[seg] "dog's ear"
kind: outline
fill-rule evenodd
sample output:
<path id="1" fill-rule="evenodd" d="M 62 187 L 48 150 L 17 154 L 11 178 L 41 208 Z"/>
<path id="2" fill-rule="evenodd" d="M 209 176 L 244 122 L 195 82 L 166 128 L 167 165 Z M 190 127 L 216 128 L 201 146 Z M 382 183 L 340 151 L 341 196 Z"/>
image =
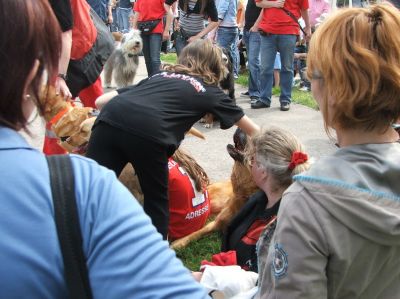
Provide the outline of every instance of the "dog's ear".
<path id="1" fill-rule="evenodd" d="M 227 150 L 229 154 L 234 160 L 239 162 L 242 163 L 244 162 L 244 154 L 241 152 L 234 146 L 230 144 L 227 145 Z"/>

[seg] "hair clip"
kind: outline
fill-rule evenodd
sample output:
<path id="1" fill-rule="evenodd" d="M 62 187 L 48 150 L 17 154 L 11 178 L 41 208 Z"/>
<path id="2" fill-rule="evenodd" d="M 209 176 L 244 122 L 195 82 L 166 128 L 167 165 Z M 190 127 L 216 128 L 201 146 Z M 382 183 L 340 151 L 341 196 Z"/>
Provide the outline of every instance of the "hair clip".
<path id="1" fill-rule="evenodd" d="M 293 170 L 296 166 L 305 163 L 307 160 L 308 162 L 308 155 L 304 153 L 296 151 L 297 152 L 293 152 L 291 159 L 291 161 L 288 167 L 289 170 Z"/>

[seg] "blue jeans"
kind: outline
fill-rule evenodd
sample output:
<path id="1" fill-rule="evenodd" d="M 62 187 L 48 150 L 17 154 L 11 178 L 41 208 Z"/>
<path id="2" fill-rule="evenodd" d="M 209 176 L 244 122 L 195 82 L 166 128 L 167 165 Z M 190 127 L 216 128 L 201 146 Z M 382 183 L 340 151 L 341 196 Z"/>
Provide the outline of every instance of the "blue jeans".
<path id="1" fill-rule="evenodd" d="M 225 27 L 219 27 L 217 33 L 217 43 L 222 47 L 226 49 L 231 53 L 233 61 L 233 65 L 234 75 L 238 77 L 239 61 L 239 52 L 237 47 L 238 39 L 238 28 L 236 27 L 229 28 Z"/>
<path id="2" fill-rule="evenodd" d="M 129 32 L 130 28 L 129 17 L 132 10 L 131 8 L 118 8 L 118 19 L 119 29 L 122 33 L 126 33 Z"/>
<path id="3" fill-rule="evenodd" d="M 179 56 L 183 48 L 188 44 L 186 38 L 182 37 L 180 33 L 177 33 L 175 40 L 175 47 L 177 56 Z"/>
<path id="4" fill-rule="evenodd" d="M 159 71 L 161 63 L 160 59 L 160 55 L 162 38 L 161 34 L 155 34 L 143 34 L 141 35 L 143 42 L 143 52 L 148 76 L 150 76 Z"/>
<path id="5" fill-rule="evenodd" d="M 111 27 L 111 32 L 115 32 L 119 31 L 119 20 L 118 13 L 117 9 L 112 9 L 113 24 L 112 22 Z"/>
<path id="6" fill-rule="evenodd" d="M 260 77 L 261 95 L 260 100 L 269 105 L 271 101 L 273 80 L 274 63 L 277 52 L 280 52 L 281 61 L 280 82 L 281 93 L 280 96 L 280 101 L 281 105 L 291 103 L 291 96 L 293 77 L 293 62 L 296 39 L 296 35 L 280 35 L 270 34 L 272 35 L 265 36 L 261 35 L 261 47 L 260 45 L 261 53 L 261 68 Z"/>
<path id="7" fill-rule="evenodd" d="M 244 30 L 243 35 L 243 40 L 245 44 L 246 48 L 248 64 L 249 74 L 249 87 L 248 89 L 250 97 L 260 97 L 260 34 L 257 32 L 251 32 L 247 30 Z"/>

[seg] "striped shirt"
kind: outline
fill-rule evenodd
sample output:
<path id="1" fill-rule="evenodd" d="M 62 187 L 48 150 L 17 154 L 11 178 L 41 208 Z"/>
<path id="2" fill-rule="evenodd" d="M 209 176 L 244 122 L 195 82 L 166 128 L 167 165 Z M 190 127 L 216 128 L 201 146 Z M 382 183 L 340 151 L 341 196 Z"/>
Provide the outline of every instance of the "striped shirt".
<path id="1" fill-rule="evenodd" d="M 190 35 L 195 35 L 204 29 L 205 25 L 204 13 L 203 15 L 202 15 L 198 13 L 194 13 L 193 10 L 197 2 L 197 0 L 189 0 L 188 7 L 188 11 L 186 12 L 179 8 L 179 24 L 182 29 L 187 33 Z"/>

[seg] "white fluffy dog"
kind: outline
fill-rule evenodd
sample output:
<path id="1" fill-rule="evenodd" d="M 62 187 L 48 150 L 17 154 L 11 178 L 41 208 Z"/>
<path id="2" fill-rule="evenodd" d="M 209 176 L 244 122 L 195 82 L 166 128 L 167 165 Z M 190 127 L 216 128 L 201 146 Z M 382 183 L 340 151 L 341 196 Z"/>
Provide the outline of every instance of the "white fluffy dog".
<path id="1" fill-rule="evenodd" d="M 139 61 L 138 56 L 142 50 L 142 41 L 139 30 L 134 29 L 124 35 L 122 39 L 120 47 L 115 49 L 107 61 L 104 67 L 105 77 L 105 87 L 111 87 L 111 82 L 113 78 L 118 88 L 125 87 L 132 84 L 134 77 L 135 77 Z"/>

